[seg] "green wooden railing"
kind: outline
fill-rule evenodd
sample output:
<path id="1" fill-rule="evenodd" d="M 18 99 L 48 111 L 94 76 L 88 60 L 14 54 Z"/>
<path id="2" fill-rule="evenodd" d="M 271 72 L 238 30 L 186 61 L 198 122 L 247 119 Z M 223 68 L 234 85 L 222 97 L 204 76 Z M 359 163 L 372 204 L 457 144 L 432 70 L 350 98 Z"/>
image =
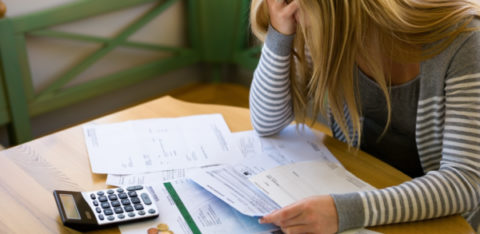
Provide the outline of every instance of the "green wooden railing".
<path id="1" fill-rule="evenodd" d="M 208 64 L 218 71 L 223 64 L 235 64 L 252 70 L 258 62 L 259 47 L 248 48 L 248 12 L 249 0 L 187 0 L 188 34 L 189 46 L 184 48 L 129 41 L 128 38 L 167 9 L 174 3 L 181 0 L 130 0 L 126 1 L 108 0 L 81 0 L 58 7 L 17 17 L 0 19 L 0 79 L 4 82 L 0 82 L 0 125 L 8 124 L 11 141 L 16 144 L 32 139 L 30 118 L 34 116 L 73 104 L 118 89 L 131 85 L 167 72 L 201 62 Z M 34 90 L 26 45 L 26 36 L 56 38 L 102 44 L 102 46 L 64 73 L 59 76 L 47 87 L 39 91 Z M 115 36 L 110 38 L 55 31 L 48 28 L 53 26 L 135 6 L 150 2 L 157 2 L 153 8 L 127 26 Z M 66 87 L 67 84 L 114 49 L 119 47 L 127 47 L 145 50 L 168 52 L 172 56 L 155 60 L 135 67 L 94 79 L 72 87 Z M 214 72 L 218 77 L 221 72 Z M 217 76 L 212 80 L 220 80 Z"/>

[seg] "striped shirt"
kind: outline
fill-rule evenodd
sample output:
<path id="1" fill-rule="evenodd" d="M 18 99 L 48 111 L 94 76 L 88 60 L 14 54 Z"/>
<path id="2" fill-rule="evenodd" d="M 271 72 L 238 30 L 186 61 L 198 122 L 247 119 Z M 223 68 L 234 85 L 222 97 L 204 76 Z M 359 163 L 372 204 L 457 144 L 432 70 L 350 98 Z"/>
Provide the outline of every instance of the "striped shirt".
<path id="1" fill-rule="evenodd" d="M 438 55 L 422 63 L 419 98 L 416 117 L 415 138 L 422 167 L 425 175 L 399 185 L 372 191 L 343 194 L 332 194 L 336 205 L 339 219 L 339 232 L 351 228 L 421 220 L 462 213 L 469 221 L 479 208 L 480 189 L 480 32 L 463 33 L 451 45 Z M 250 108 L 253 127 L 260 136 L 274 135 L 291 123 L 294 118 L 290 90 L 289 73 L 293 36 L 285 36 L 269 28 L 259 63 L 255 71 L 250 93 Z M 329 123 L 335 138 L 345 142 L 345 137 L 331 115 Z M 350 116 L 346 110 L 345 117 L 349 123 Z M 480 21 L 473 21 L 474 26 L 480 26 Z"/>

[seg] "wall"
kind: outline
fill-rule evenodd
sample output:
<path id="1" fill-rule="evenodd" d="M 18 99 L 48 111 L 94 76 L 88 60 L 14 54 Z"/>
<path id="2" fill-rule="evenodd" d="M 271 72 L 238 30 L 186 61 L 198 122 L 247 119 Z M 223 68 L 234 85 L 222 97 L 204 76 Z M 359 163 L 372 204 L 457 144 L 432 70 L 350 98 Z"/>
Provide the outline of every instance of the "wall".
<path id="1" fill-rule="evenodd" d="M 131 87 L 99 97 L 92 101 L 87 101 L 36 117 L 32 119 L 33 135 L 37 137 L 118 110 L 161 95 L 168 91 L 186 84 L 203 80 L 201 71 L 195 67 L 191 67 L 161 76 Z M 40 91 L 75 64 L 83 58 L 101 46 L 97 44 L 28 36 L 27 41 L 27 48 L 33 81 L 34 89 Z M 132 41 L 177 46 L 183 46 L 187 44 L 186 35 L 185 2 L 179 1 L 131 37 L 128 39 Z M 156 3 L 149 3 L 137 7 L 58 26 L 51 28 L 59 31 L 70 32 L 106 37 L 112 37 L 127 25 L 152 7 Z M 110 53 L 66 86 L 71 86 L 111 73 L 150 61 L 150 60 L 169 55 L 134 49 L 120 48 Z M 75 0 L 3 0 L 7 7 L 7 17 L 13 17 L 68 3 Z M 5 129 L 1 129 L 4 134 L 0 134 L 0 141 L 6 145 Z"/>

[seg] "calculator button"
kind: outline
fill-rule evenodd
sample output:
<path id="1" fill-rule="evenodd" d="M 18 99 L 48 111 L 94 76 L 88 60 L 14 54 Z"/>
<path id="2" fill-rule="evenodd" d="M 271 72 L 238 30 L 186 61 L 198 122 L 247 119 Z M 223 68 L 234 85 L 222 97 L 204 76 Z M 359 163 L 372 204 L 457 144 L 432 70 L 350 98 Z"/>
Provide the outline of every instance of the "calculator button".
<path id="1" fill-rule="evenodd" d="M 113 207 L 117 207 L 121 205 L 119 201 L 112 201 L 111 204 Z"/>
<path id="2" fill-rule="evenodd" d="M 151 205 L 152 203 L 147 193 L 143 193 L 142 192 L 141 197 L 143 201 L 146 205 Z"/>
<path id="3" fill-rule="evenodd" d="M 118 214 L 123 213 L 123 209 L 120 207 L 115 207 L 114 210 L 116 214 Z"/>
<path id="4" fill-rule="evenodd" d="M 101 209 L 98 207 L 97 206 L 96 211 L 97 213 L 101 213 Z"/>
<path id="5" fill-rule="evenodd" d="M 99 204 L 97 200 L 94 200 L 93 202 L 94 206 L 98 206 Z"/>
<path id="6" fill-rule="evenodd" d="M 96 199 L 96 197 L 94 193 L 90 194 L 91 199 Z"/>
<path id="7" fill-rule="evenodd" d="M 125 217 L 125 215 L 124 214 L 121 214 L 117 215 L 117 218 L 122 219 L 126 218 Z"/>
<path id="8" fill-rule="evenodd" d="M 110 190 L 107 191 L 107 194 L 113 194 L 114 192 L 114 191 L 110 189 Z"/>
<path id="9" fill-rule="evenodd" d="M 106 196 L 99 196 L 98 199 L 100 202 L 104 202 L 108 200 Z"/>
<path id="10" fill-rule="evenodd" d="M 130 212 L 134 210 L 134 208 L 130 205 L 125 206 L 124 208 L 126 212 Z"/>
<path id="11" fill-rule="evenodd" d="M 104 220 L 104 216 L 101 214 L 97 217 L 101 220 Z"/>
<path id="12" fill-rule="evenodd" d="M 106 209 L 104 209 L 104 214 L 107 215 L 112 215 L 113 213 L 112 209 L 108 208 Z"/>
<path id="13" fill-rule="evenodd" d="M 126 188 L 128 192 L 129 191 L 135 191 L 136 190 L 136 186 L 130 186 Z"/>
<path id="14" fill-rule="evenodd" d="M 135 204 L 135 206 L 134 206 L 136 210 L 143 210 L 144 208 L 142 204 Z"/>
<path id="15" fill-rule="evenodd" d="M 110 208 L 110 204 L 107 202 L 102 202 L 101 205 L 102 208 L 107 209 L 105 208 Z"/>
<path id="16" fill-rule="evenodd" d="M 127 206 L 125 205 L 130 205 L 131 204 L 129 199 L 122 199 L 121 201 L 122 205 Z"/>
<path id="17" fill-rule="evenodd" d="M 137 213 L 140 215 L 145 215 L 146 214 L 145 211 L 142 210 Z"/>
<path id="18" fill-rule="evenodd" d="M 104 192 L 102 191 L 98 191 L 97 194 L 98 195 L 100 196 L 104 195 Z"/>
<path id="19" fill-rule="evenodd" d="M 155 210 L 154 209 L 150 209 L 149 208 L 148 213 L 153 214 L 155 213 Z"/>
<path id="20" fill-rule="evenodd" d="M 110 204 L 107 202 L 102 202 L 102 207 L 103 209 L 110 208 Z"/>
<path id="21" fill-rule="evenodd" d="M 128 191 L 128 196 L 131 197 L 137 197 L 137 193 L 134 191 L 130 191 L 129 193 Z"/>
<path id="22" fill-rule="evenodd" d="M 141 203 L 140 199 L 137 197 L 132 197 L 131 200 L 132 203 L 136 204 Z"/>
<path id="23" fill-rule="evenodd" d="M 114 201 L 117 200 L 117 196 L 114 194 L 110 194 L 108 197 L 108 198 L 110 201 Z"/>
<path id="24" fill-rule="evenodd" d="M 136 185 L 138 186 L 134 186 L 136 190 L 140 190 L 144 188 L 143 187 L 142 185 Z"/>
<path id="25" fill-rule="evenodd" d="M 120 199 L 124 199 L 128 198 L 128 195 L 125 193 L 122 193 L 118 194 L 118 196 Z"/>
<path id="26" fill-rule="evenodd" d="M 115 219 L 114 216 L 110 215 L 111 216 L 107 216 L 107 218 L 109 221 L 113 221 Z"/>
<path id="27" fill-rule="evenodd" d="M 123 193 L 124 191 L 124 189 L 122 188 L 118 188 L 116 191 L 119 193 Z"/>
<path id="28" fill-rule="evenodd" d="M 129 212 L 128 215 L 130 217 L 135 217 L 135 213 L 131 212 Z"/>

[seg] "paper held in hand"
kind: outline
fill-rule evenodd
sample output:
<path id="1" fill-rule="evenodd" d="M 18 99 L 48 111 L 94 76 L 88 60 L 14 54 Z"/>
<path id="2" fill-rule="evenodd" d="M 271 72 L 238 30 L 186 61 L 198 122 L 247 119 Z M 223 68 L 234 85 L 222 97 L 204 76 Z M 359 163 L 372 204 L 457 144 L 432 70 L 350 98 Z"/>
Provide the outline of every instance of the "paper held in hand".
<path id="1" fill-rule="evenodd" d="M 325 195 L 335 193 L 344 193 L 371 190 L 374 188 L 353 175 L 340 165 L 329 161 L 322 160 L 293 163 L 267 170 L 249 178 L 241 174 L 238 169 L 232 166 L 222 166 L 206 168 L 195 171 L 189 176 L 192 180 L 217 197 L 236 209 L 243 214 L 251 216 L 263 216 L 270 213 L 278 208 L 286 206 L 307 197 L 318 195 Z"/>

